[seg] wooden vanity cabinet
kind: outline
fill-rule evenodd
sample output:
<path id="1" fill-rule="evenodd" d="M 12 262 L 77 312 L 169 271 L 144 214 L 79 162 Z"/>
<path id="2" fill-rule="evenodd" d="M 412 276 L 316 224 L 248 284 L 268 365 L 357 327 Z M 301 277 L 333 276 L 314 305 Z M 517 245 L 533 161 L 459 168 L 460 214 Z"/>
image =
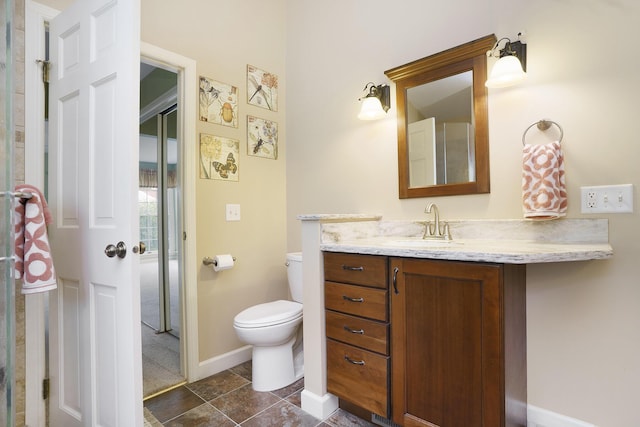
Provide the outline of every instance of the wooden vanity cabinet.
<path id="1" fill-rule="evenodd" d="M 405 258 L 389 258 L 391 312 L 392 372 L 391 388 L 393 392 L 392 421 L 406 427 L 424 426 L 435 427 L 480 426 L 485 427 L 526 426 L 526 334 L 525 265 L 445 261 Z"/>
<path id="2" fill-rule="evenodd" d="M 361 408 L 386 417 L 390 416 L 390 398 L 389 389 L 390 373 L 388 265 L 388 258 L 384 256 L 360 255 L 324 252 L 326 334 L 327 338 L 327 388 L 330 393 Z"/>

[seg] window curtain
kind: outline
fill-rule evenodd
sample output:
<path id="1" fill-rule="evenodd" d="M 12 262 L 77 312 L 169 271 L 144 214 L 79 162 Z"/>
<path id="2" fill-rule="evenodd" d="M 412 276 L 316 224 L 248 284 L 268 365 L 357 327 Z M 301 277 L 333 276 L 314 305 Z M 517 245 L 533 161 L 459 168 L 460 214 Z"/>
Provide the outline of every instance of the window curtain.
<path id="1" fill-rule="evenodd" d="M 144 165 L 141 163 L 139 170 L 139 188 L 158 188 L 158 172 L 155 164 L 151 165 Z M 167 174 L 167 184 L 168 188 L 173 188 L 177 187 L 177 171 L 171 168 L 171 164 Z"/>

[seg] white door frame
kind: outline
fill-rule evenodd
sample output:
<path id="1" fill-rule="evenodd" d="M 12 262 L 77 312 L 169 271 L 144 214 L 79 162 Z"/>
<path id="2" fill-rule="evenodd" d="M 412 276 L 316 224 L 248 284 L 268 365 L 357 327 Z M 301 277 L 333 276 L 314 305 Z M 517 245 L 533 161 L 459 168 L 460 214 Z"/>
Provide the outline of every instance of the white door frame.
<path id="1" fill-rule="evenodd" d="M 182 354 L 186 356 L 182 362 L 187 381 L 196 381 L 199 363 L 198 354 L 196 233 L 194 229 L 196 223 L 195 210 L 196 139 L 195 116 L 197 86 L 196 61 L 143 42 L 141 42 L 141 55 L 148 61 L 178 73 L 178 101 L 180 105 L 180 134 L 183 141 L 183 220 L 187 237 L 184 242 L 183 305 L 183 315 L 184 334 L 181 340 Z M 60 12 L 31 0 L 25 1 L 25 182 L 44 188 L 44 143 L 45 139 L 44 112 L 44 91 L 42 83 L 42 65 L 35 61 L 44 59 L 44 25 Z M 46 375 L 45 344 L 45 295 L 33 294 L 25 297 L 26 394 L 25 424 L 32 427 L 44 427 L 46 423 L 45 402 L 42 398 L 42 382 Z"/>
<path id="2" fill-rule="evenodd" d="M 197 281 L 196 236 L 195 230 L 196 220 L 195 208 L 197 141 L 195 124 L 197 102 L 196 98 L 197 90 L 196 61 L 141 41 L 141 59 L 155 66 L 169 70 L 178 74 L 178 101 L 179 109 L 178 130 L 182 152 L 181 162 L 183 167 L 182 186 L 182 221 L 186 237 L 184 242 L 183 275 L 182 322 L 185 332 L 181 334 L 181 354 L 186 356 L 180 361 L 188 382 L 192 382 L 198 379 L 197 375 L 199 363 L 197 308 Z"/>

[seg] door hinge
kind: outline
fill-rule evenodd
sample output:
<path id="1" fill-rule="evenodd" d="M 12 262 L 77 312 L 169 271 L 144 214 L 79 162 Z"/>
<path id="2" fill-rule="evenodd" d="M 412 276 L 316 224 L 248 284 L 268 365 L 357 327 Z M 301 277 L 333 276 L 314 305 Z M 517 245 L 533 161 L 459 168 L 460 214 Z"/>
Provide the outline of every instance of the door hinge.
<path id="1" fill-rule="evenodd" d="M 185 242 L 187 238 L 187 234 L 186 231 L 183 231 L 183 239 Z"/>
<path id="2" fill-rule="evenodd" d="M 42 65 L 42 78 L 44 83 L 49 83 L 49 77 L 50 65 L 51 65 L 50 61 L 44 60 L 36 60 L 36 62 Z"/>
<path id="3" fill-rule="evenodd" d="M 43 400 L 45 400 L 49 398 L 50 386 L 50 381 L 48 378 L 44 378 L 42 384 L 42 396 Z"/>

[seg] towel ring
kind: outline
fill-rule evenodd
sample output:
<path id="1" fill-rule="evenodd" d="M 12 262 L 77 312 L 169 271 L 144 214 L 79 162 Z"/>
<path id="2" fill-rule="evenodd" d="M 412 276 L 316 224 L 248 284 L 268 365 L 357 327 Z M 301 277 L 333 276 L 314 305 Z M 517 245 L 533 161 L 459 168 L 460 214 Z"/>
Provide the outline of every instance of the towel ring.
<path id="1" fill-rule="evenodd" d="M 560 133 L 560 137 L 558 142 L 561 143 L 563 136 L 563 129 L 559 124 L 555 122 L 550 120 L 543 119 L 530 125 L 524 132 L 522 138 L 522 142 L 523 146 L 526 145 L 525 138 L 527 133 L 533 126 L 537 126 L 538 130 L 544 131 L 548 130 L 551 126 L 551 125 L 555 125 L 559 129 Z"/>

